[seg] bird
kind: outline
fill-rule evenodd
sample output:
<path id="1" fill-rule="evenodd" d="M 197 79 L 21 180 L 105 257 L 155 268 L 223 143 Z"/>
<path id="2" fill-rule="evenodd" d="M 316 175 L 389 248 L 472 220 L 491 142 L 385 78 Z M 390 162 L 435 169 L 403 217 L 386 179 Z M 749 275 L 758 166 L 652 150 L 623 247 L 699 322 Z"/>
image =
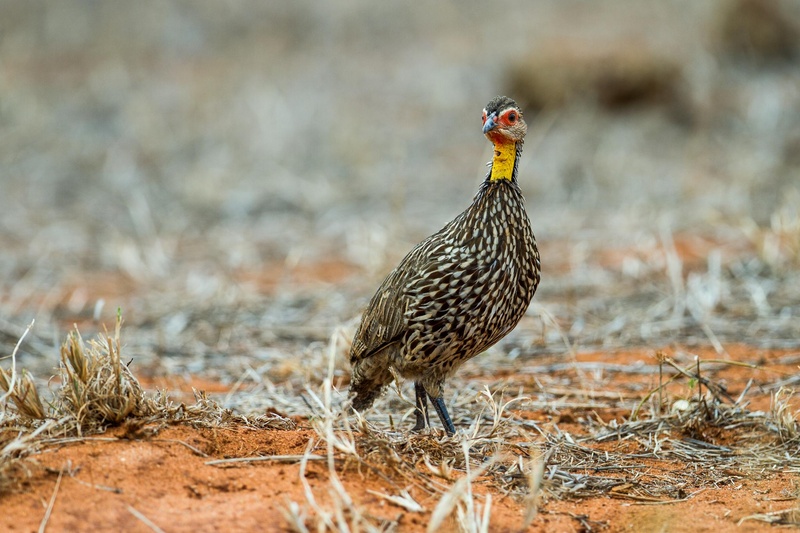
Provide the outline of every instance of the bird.
<path id="1" fill-rule="evenodd" d="M 508 96 L 497 96 L 487 104 L 482 113 L 482 133 L 493 145 L 493 157 L 487 174 L 470 206 L 441 229 L 415 246 L 386 277 L 371 299 L 353 338 L 350 351 L 352 373 L 350 385 L 351 407 L 360 412 L 369 408 L 397 376 L 414 381 L 416 422 L 412 432 L 429 428 L 428 399 L 433 406 L 448 436 L 455 435 L 455 428 L 444 402 L 444 383 L 466 361 L 483 352 L 509 333 L 523 317 L 539 284 L 541 267 L 539 252 L 518 182 L 517 173 L 527 128 L 520 106 Z"/>

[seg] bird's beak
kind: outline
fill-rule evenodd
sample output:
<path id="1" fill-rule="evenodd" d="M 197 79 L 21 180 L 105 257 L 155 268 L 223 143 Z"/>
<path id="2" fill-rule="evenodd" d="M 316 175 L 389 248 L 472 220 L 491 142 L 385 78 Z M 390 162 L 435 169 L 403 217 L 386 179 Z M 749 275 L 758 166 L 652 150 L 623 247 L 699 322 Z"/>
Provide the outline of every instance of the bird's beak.
<path id="1" fill-rule="evenodd" d="M 498 117 L 496 112 L 488 116 L 486 120 L 483 125 L 483 134 L 487 133 L 496 127 L 495 119 Z"/>

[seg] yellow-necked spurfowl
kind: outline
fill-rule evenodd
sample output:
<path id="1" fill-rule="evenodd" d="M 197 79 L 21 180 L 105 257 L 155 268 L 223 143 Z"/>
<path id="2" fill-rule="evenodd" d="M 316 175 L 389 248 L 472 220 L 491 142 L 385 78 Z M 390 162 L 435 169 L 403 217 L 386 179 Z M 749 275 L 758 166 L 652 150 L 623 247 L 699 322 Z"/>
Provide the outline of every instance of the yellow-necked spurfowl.
<path id="1" fill-rule="evenodd" d="M 526 312 L 540 279 L 540 258 L 517 180 L 517 169 L 527 129 L 521 110 L 511 98 L 500 96 L 491 100 L 483 111 L 483 134 L 494 144 L 494 156 L 487 176 L 470 206 L 442 229 L 413 248 L 383 282 L 371 300 L 353 340 L 350 357 L 353 373 L 351 385 L 352 406 L 359 411 L 368 408 L 393 379 L 392 368 L 401 376 L 414 380 L 417 412 L 415 431 L 428 426 L 428 397 L 432 402 L 447 434 L 456 432 L 443 400 L 444 382 L 462 363 L 486 350 L 510 332 Z"/>

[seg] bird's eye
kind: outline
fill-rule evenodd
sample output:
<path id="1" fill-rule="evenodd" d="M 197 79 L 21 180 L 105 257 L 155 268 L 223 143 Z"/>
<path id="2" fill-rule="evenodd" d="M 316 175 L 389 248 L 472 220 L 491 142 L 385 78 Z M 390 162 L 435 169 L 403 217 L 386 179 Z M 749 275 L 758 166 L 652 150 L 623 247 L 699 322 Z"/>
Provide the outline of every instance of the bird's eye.
<path id="1" fill-rule="evenodd" d="M 511 112 L 510 114 L 509 112 L 508 119 L 509 123 L 513 123 L 515 122 L 517 118 L 517 114 L 515 112 Z"/>

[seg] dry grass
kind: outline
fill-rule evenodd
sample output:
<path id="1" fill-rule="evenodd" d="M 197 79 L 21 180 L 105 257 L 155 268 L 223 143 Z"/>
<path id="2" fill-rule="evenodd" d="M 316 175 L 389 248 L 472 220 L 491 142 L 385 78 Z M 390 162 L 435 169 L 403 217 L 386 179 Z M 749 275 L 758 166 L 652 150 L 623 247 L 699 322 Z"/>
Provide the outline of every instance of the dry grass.
<path id="1" fill-rule="evenodd" d="M 775 389 L 769 411 L 748 411 L 748 389 L 734 399 L 716 375 L 731 365 L 754 373 L 759 369 L 756 363 L 713 358 L 656 354 L 657 366 L 585 364 L 574 361 L 541 368 L 522 362 L 517 375 L 558 376 L 558 388 L 540 381 L 535 388 L 520 386 L 516 394 L 507 399 L 500 381 L 476 390 L 465 385 L 452 400 L 458 425 L 466 429 L 453 438 L 434 430 L 416 435 L 394 428 L 392 413 L 410 410 L 410 401 L 390 395 L 380 399 L 375 410 L 365 416 L 348 414 L 344 395 L 335 385 L 347 369 L 343 356 L 348 349 L 350 328 L 338 328 L 327 344 L 310 348 L 308 363 L 290 372 L 300 374 L 305 389 L 293 392 L 273 386 L 268 398 L 280 398 L 281 405 L 296 405 L 302 397 L 319 440 L 310 441 L 305 455 L 284 460 L 302 462 L 300 478 L 305 488 L 305 501 L 287 501 L 285 515 L 294 530 L 391 531 L 398 522 L 370 514 L 346 488 L 341 473 L 357 471 L 382 478 L 392 488 L 379 497 L 409 512 L 431 512 L 430 528 L 446 525 L 470 532 L 488 531 L 492 515 L 492 497 L 472 490 L 476 482 L 519 500 L 526 509 L 519 526 L 529 523 L 549 499 L 608 497 L 642 503 L 684 502 L 705 489 L 736 482 L 754 472 L 800 472 L 800 439 L 797 426 L 796 393 L 786 387 Z M 132 438 L 147 438 L 167 424 L 178 423 L 211 426 L 234 422 L 265 428 L 291 428 L 294 424 L 280 415 L 250 418 L 232 413 L 198 392 L 195 405 L 173 404 L 164 392 L 148 395 L 125 363 L 119 315 L 114 329 L 86 342 L 77 330 L 69 334 L 62 345 L 57 389 L 51 399 L 43 402 L 31 376 L 13 362 L 11 370 L 3 371 L 3 447 L 0 451 L 0 479 L 5 491 L 25 476 L 26 459 L 43 448 L 124 424 Z M 627 409 L 630 415 L 605 422 L 591 416 L 565 430 L 558 421 L 545 425 L 528 421 L 524 413 L 554 408 L 589 407 L 597 412 Z M 653 388 L 631 395 L 603 394 L 592 387 L 599 371 L 619 375 L 649 373 L 663 376 Z M 324 461 L 328 480 L 326 498 L 318 498 L 305 476 L 308 462 Z M 747 517 L 752 520 L 792 521 L 792 514 Z M 227 394 L 229 399 L 252 397 L 252 390 Z M 583 526 L 589 530 L 603 526 L 581 517 Z M 670 468 L 676 462 L 703 467 L 688 469 Z M 686 290 L 676 290 L 671 298 L 688 298 Z M 420 497 L 437 502 L 424 509 Z M 491 364 L 491 357 L 473 364 Z M 314 378 L 325 376 L 314 386 Z"/>
<path id="2" fill-rule="evenodd" d="M 486 389 L 475 394 L 481 406 L 469 409 L 468 429 L 453 437 L 440 436 L 436 430 L 421 434 L 380 428 L 359 415 L 333 409 L 333 379 L 339 335 L 333 336 L 328 353 L 328 374 L 318 394 L 308 390 L 316 403 L 314 428 L 326 446 L 332 509 L 322 508 L 306 484 L 306 502 L 288 502 L 287 515 L 297 531 L 316 529 L 336 531 L 391 530 L 396 524 L 369 520 L 339 480 L 339 472 L 353 469 L 382 477 L 398 488 L 396 493 L 382 496 L 411 511 L 418 504 L 407 492 L 408 486 L 436 501 L 427 530 L 434 531 L 443 525 L 467 532 L 488 531 L 492 510 L 492 496 L 477 497 L 471 488 L 477 479 L 522 502 L 526 511 L 520 519 L 520 528 L 532 521 L 541 505 L 552 499 L 614 498 L 636 503 L 662 504 L 687 501 L 706 489 L 736 483 L 752 475 L 766 476 L 777 472 L 800 473 L 800 439 L 797 432 L 796 394 L 784 388 L 774 393 L 770 411 L 748 411 L 747 389 L 737 398 L 732 398 L 713 373 L 732 364 L 756 372 L 757 366 L 730 361 L 698 359 L 684 368 L 662 353 L 657 359 L 671 377 L 630 403 L 631 417 L 602 422 L 599 418 L 587 418 L 578 431 L 561 429 L 557 423 L 542 427 L 518 415 L 528 409 L 539 409 L 536 399 L 523 396 L 506 401 Z M 591 406 L 597 412 L 617 409 L 621 400 L 609 395 Z M 794 515 L 783 513 L 746 519 L 790 523 Z M 588 531 L 604 527 L 585 517 L 575 517 Z M 591 397 L 593 391 L 575 388 L 572 393 Z M 641 369 L 620 367 L 617 372 L 635 372 Z M 677 463 L 693 468 L 674 468 Z"/>
<path id="3" fill-rule="evenodd" d="M 79 435 L 85 432 L 94 433 L 102 430 L 110 425 L 118 425 L 130 418 L 147 418 L 159 411 L 155 402 L 146 398 L 144 391 L 128 367 L 121 359 L 120 331 L 122 319 L 118 316 L 113 338 L 107 333 L 85 343 L 77 329 L 68 335 L 61 347 L 61 385 L 54 408 L 59 415 L 69 417 L 74 421 L 76 430 Z"/>
<path id="4" fill-rule="evenodd" d="M 73 442 L 80 437 L 103 432 L 111 426 L 125 425 L 128 438 L 152 437 L 167 424 L 184 423 L 208 428 L 233 423 L 266 429 L 286 429 L 295 427 L 292 421 L 277 415 L 244 417 L 223 409 L 203 393 L 195 391 L 195 404 L 174 404 L 164 391 L 147 394 L 122 358 L 121 328 L 123 319 L 119 313 L 113 335 L 105 333 L 86 343 L 77 329 L 69 334 L 61 347 L 59 386 L 51 400 L 43 401 L 31 375 L 23 369 L 18 376 L 13 352 L 11 372 L 0 368 L 0 387 L 5 391 L 0 408 L 0 493 L 16 485 L 27 471 L 24 459 L 49 445 L 68 441 Z"/>

